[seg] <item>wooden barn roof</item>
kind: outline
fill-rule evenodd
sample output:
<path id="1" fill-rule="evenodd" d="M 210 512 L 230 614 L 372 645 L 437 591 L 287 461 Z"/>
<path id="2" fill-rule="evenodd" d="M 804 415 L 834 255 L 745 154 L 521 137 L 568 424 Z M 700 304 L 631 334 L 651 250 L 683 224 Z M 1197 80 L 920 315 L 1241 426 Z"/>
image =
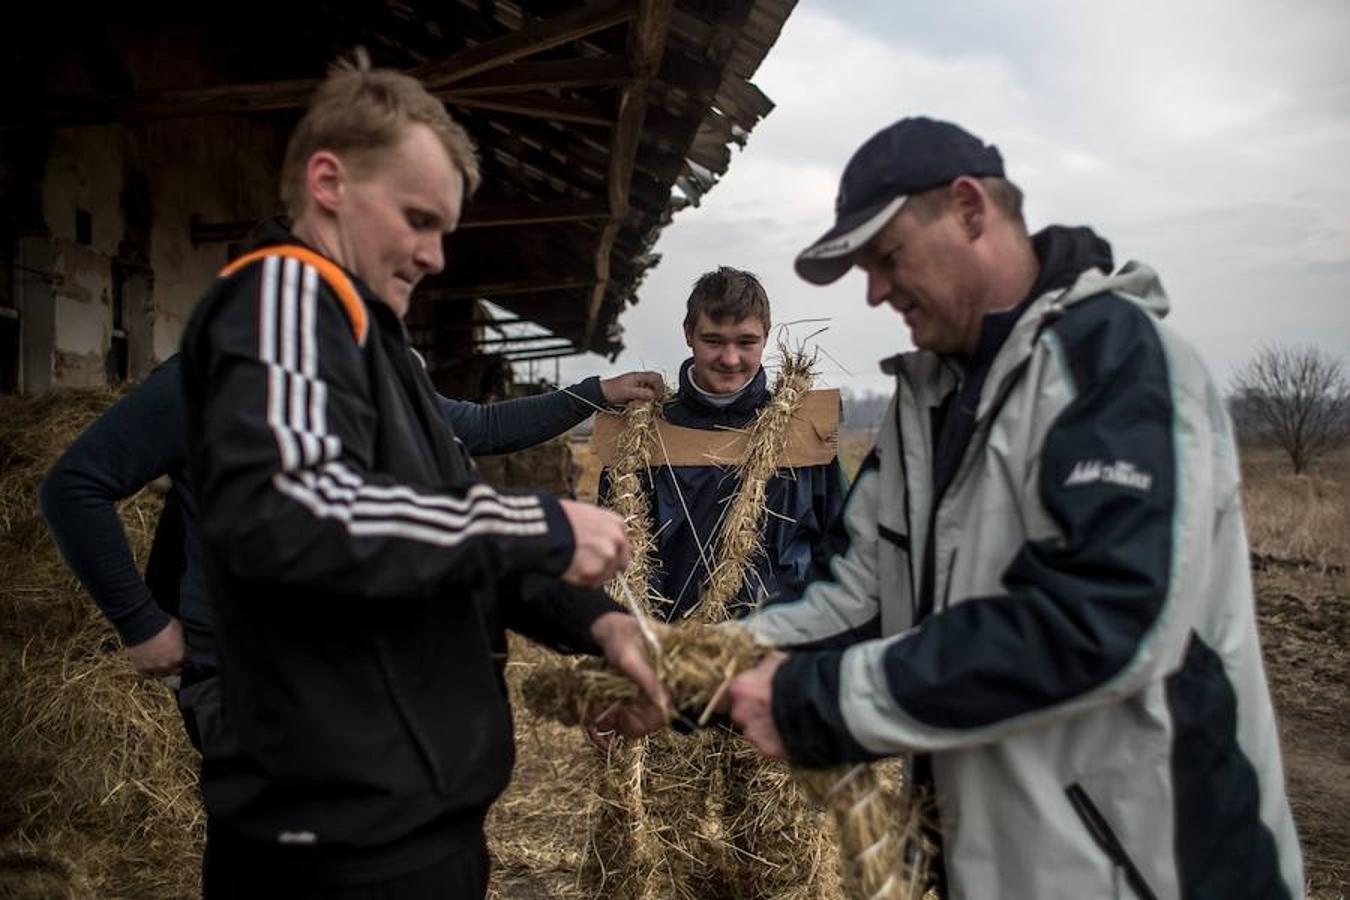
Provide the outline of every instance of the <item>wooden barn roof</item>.
<path id="1" fill-rule="evenodd" d="M 393 0 L 319 1 L 238 7 L 227 4 L 142 13 L 121 11 L 99 26 L 104 41 L 154 28 L 182 46 L 196 44 L 212 55 L 214 70 L 238 73 L 232 83 L 186 81 L 174 66 L 140 75 L 122 90 L 62 92 L 51 77 L 36 112 L 51 126 L 211 115 L 271 116 L 288 128 L 317 82 L 312 76 L 342 51 L 364 44 L 377 65 L 396 66 L 418 76 L 475 136 L 482 154 L 484 183 L 447 247 L 448 269 L 420 286 L 409 323 L 415 341 L 431 357 L 463 344 L 463 317 L 438 314 L 442 305 L 486 299 L 553 335 L 506 345 L 511 359 L 545 358 L 591 350 L 613 356 L 622 348 L 621 314 L 658 258 L 652 247 L 675 211 L 699 199 L 729 167 L 731 144 L 741 143 L 773 104 L 750 80 L 779 33 L 796 0 Z M 202 223 L 194 235 L 199 240 L 234 239 L 252 223 Z M 438 321 L 461 332 L 457 340 L 438 330 Z"/>

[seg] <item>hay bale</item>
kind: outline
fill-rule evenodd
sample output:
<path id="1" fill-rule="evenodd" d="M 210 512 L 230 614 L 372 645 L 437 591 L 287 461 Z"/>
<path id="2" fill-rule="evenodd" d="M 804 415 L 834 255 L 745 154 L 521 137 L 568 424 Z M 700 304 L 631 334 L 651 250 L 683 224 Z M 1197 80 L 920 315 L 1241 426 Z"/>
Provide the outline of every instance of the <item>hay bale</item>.
<path id="1" fill-rule="evenodd" d="M 475 462 L 484 481 L 496 487 L 549 492 L 558 495 L 566 495 L 574 491 L 576 478 L 570 445 L 565 438 L 559 437 L 539 445 L 507 454 L 475 457 Z"/>
<path id="2" fill-rule="evenodd" d="M 5 774 L 6 791 L 0 796 L 0 821 L 6 841 L 0 852 L 0 896 L 179 898 L 197 893 L 200 850 L 204 823 L 196 791 L 196 762 L 169 689 L 136 673 L 127 661 L 116 635 L 63 564 L 38 510 L 37 491 L 42 477 L 65 447 L 117 397 L 113 393 L 61 391 L 33 399 L 0 397 L 0 771 Z M 143 560 L 162 504 L 154 492 L 144 492 L 123 504 L 120 512 L 134 551 Z"/>

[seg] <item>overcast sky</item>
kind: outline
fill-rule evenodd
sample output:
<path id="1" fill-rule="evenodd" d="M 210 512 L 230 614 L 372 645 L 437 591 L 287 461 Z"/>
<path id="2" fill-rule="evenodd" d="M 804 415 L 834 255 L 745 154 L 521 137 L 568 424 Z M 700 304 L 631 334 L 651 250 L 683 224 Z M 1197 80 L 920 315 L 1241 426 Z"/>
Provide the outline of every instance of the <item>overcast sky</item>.
<path id="1" fill-rule="evenodd" d="M 805 285 L 791 271 L 793 255 L 829 226 L 838 176 L 852 151 L 874 132 L 906 114 L 955 120 L 1002 151 L 1010 177 L 1025 189 L 1031 229 L 1054 223 L 1091 225 L 1113 244 L 1117 264 L 1137 258 L 1156 267 L 1173 302 L 1169 323 L 1194 342 L 1221 383 L 1264 341 L 1311 342 L 1350 358 L 1350 3 L 1341 0 L 1082 3 L 1054 0 L 903 4 L 888 0 L 803 0 L 753 80 L 777 104 L 699 207 L 678 213 L 656 247 L 663 258 L 622 318 L 627 348 L 614 366 L 591 354 L 562 362 L 563 383 L 588 375 L 651 366 L 673 377 L 686 353 L 680 327 L 687 290 L 699 273 L 722 264 L 754 270 L 768 287 L 776 322 L 829 317 L 829 330 L 816 339 L 836 363 L 822 357 L 821 384 L 890 392 L 876 360 L 911 346 L 903 322 L 893 311 L 866 307 L 862 275 L 854 273 L 826 289 Z M 792 332 L 802 338 L 819 325 L 800 325 Z"/>

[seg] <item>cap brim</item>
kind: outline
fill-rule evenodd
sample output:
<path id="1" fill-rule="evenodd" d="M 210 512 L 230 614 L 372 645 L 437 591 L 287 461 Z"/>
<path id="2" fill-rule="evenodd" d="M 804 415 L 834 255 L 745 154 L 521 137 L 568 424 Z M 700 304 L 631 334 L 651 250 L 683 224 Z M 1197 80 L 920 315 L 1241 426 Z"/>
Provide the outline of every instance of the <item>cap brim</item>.
<path id="1" fill-rule="evenodd" d="M 862 247 L 897 214 L 907 199 L 907 195 L 903 195 L 845 217 L 796 257 L 794 267 L 799 276 L 810 283 L 821 285 L 832 283 L 845 274 L 852 265 L 851 255 Z"/>

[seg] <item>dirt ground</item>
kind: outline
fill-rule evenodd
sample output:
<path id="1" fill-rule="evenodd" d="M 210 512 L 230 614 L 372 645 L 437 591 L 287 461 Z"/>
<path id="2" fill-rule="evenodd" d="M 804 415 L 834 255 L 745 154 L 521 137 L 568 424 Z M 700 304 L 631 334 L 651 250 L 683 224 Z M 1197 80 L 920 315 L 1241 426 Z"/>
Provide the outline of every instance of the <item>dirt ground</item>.
<path id="1" fill-rule="evenodd" d="M 1310 884 L 1324 897 L 1344 897 L 1350 889 L 1350 699 L 1350 655 L 1345 644 L 1350 633 L 1350 588 L 1343 568 L 1327 572 L 1270 560 L 1261 562 L 1255 574 L 1264 656 L 1278 716 L 1288 789 L 1302 842 Z"/>

